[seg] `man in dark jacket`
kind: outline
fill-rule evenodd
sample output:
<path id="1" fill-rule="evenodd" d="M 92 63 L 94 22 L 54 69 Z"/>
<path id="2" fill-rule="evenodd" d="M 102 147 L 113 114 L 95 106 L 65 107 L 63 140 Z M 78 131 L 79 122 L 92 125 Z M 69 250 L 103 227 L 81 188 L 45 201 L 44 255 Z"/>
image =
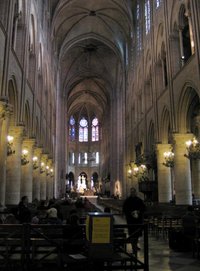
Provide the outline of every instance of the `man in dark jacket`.
<path id="1" fill-rule="evenodd" d="M 131 239 L 132 243 L 133 252 L 135 253 L 139 248 L 137 244 L 138 244 L 138 240 L 141 235 L 142 237 L 142 230 L 140 225 L 143 224 L 143 219 L 145 208 L 146 208 L 144 203 L 143 200 L 138 197 L 135 188 L 131 188 L 130 191 L 130 196 L 124 201 L 123 208 L 123 212 L 126 218 L 127 224 L 131 226 L 128 228 L 129 232 L 129 235 Z"/>
<path id="2" fill-rule="evenodd" d="M 29 208 L 28 207 L 28 198 L 27 196 L 23 196 L 21 199 L 20 203 L 18 205 L 18 219 L 20 223 L 30 223 L 31 221 L 31 212 Z"/>

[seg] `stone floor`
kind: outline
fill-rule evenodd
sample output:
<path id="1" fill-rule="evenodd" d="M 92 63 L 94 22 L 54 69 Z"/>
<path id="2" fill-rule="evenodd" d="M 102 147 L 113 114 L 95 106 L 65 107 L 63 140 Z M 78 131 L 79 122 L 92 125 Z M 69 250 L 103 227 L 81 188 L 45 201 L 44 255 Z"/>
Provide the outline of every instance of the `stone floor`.
<path id="1" fill-rule="evenodd" d="M 164 240 L 160 237 L 159 239 L 155 237 L 150 235 L 149 238 L 149 271 L 199 271 L 200 269 L 200 259 L 193 258 L 192 256 L 192 252 L 177 252 L 170 249 L 168 245 L 168 239 Z M 139 258 L 140 256 L 140 251 L 139 253 Z"/>
<path id="2" fill-rule="evenodd" d="M 200 259 L 194 258 L 193 257 L 192 252 L 180 252 L 174 251 L 170 249 L 168 243 L 168 239 L 160 236 L 159 238 L 150 233 L 149 236 L 149 271 L 200 271 Z M 125 223 L 125 220 L 123 216 L 119 215 L 114 215 L 115 222 L 116 224 Z M 142 239 L 140 244 L 141 250 L 138 254 L 139 259 L 143 260 L 142 259 Z M 97 206 L 98 208 L 103 209 L 103 207 L 101 206 Z"/>

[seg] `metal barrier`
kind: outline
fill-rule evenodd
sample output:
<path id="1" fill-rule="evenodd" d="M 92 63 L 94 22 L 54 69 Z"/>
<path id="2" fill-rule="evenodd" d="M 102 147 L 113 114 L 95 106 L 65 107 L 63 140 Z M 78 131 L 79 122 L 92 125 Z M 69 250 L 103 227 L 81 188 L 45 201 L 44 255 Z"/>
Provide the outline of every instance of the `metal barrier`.
<path id="1" fill-rule="evenodd" d="M 78 253 L 84 257 L 71 257 L 72 255 L 68 252 L 66 252 L 63 246 L 64 243 L 70 245 L 63 232 L 67 230 L 70 225 L 52 225 L 42 224 L 44 225 L 22 224 L 12 225 L 0 224 L 0 270 L 23 270 L 28 271 L 43 265 L 51 263 L 63 270 L 72 266 L 73 271 L 77 264 L 80 271 L 80 261 L 85 266 L 85 270 L 96 270 L 93 266 L 99 263 L 101 266 L 101 271 L 106 270 L 140 270 L 149 271 L 148 250 L 148 224 L 139 225 L 143 235 L 142 241 L 143 247 L 139 253 L 132 253 L 130 249 L 133 236 L 129 236 L 127 228 L 135 225 L 114 225 L 113 228 L 114 233 L 113 244 L 114 248 L 113 255 L 106 259 L 97 259 L 89 257 L 87 253 L 87 242 L 86 240 L 83 249 L 82 253 Z M 85 225 L 80 225 L 80 227 L 85 233 Z M 74 241 L 76 238 L 74 235 Z"/>

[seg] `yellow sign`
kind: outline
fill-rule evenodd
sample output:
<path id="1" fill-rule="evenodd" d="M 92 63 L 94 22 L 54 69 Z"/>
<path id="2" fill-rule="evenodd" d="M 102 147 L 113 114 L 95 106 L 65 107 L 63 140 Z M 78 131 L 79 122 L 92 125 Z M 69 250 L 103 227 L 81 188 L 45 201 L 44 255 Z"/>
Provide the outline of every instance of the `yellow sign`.
<path id="1" fill-rule="evenodd" d="M 93 217 L 92 237 L 92 243 L 110 243 L 110 224 L 111 222 L 110 217 Z"/>

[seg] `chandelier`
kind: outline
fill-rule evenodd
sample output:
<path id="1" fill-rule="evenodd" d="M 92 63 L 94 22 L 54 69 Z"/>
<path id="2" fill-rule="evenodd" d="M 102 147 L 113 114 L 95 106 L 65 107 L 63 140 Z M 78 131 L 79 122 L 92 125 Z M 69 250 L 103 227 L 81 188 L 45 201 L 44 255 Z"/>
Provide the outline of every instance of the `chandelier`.
<path id="1" fill-rule="evenodd" d="M 45 171 L 45 163 L 43 162 L 41 162 L 40 167 L 40 174 L 43 174 Z"/>
<path id="2" fill-rule="evenodd" d="M 172 168 L 174 165 L 174 153 L 171 151 L 167 151 L 169 152 L 165 152 L 163 153 L 165 161 L 164 163 L 163 161 L 163 164 L 164 166 Z"/>
<path id="3" fill-rule="evenodd" d="M 23 149 L 22 151 L 21 160 L 21 165 L 27 165 L 29 163 L 28 156 L 28 150 L 27 149 Z"/>
<path id="4" fill-rule="evenodd" d="M 50 170 L 49 166 L 46 166 L 46 176 L 49 176 L 50 172 Z"/>
<path id="5" fill-rule="evenodd" d="M 200 144 L 196 138 L 195 137 L 191 140 L 189 140 L 185 142 L 186 146 L 187 153 L 184 156 L 188 158 L 189 159 L 200 159 Z"/>
<path id="6" fill-rule="evenodd" d="M 147 169 L 146 165 L 143 164 L 139 165 L 135 164 L 137 163 L 131 162 L 130 161 L 128 168 L 128 177 L 131 178 L 133 176 L 139 179 L 138 180 L 138 181 L 142 181 L 147 179 L 148 178 L 147 175 Z"/>
<path id="7" fill-rule="evenodd" d="M 54 176 L 52 167 L 50 170 L 50 176 L 53 177 Z"/>
<path id="8" fill-rule="evenodd" d="M 39 167 L 38 164 L 38 158 L 39 157 L 35 156 L 32 158 L 33 162 L 33 169 L 35 170 Z"/>
<path id="9" fill-rule="evenodd" d="M 13 143 L 14 137 L 9 135 L 7 137 L 7 156 L 9 156 L 15 153 L 15 151 L 13 147 Z"/>

